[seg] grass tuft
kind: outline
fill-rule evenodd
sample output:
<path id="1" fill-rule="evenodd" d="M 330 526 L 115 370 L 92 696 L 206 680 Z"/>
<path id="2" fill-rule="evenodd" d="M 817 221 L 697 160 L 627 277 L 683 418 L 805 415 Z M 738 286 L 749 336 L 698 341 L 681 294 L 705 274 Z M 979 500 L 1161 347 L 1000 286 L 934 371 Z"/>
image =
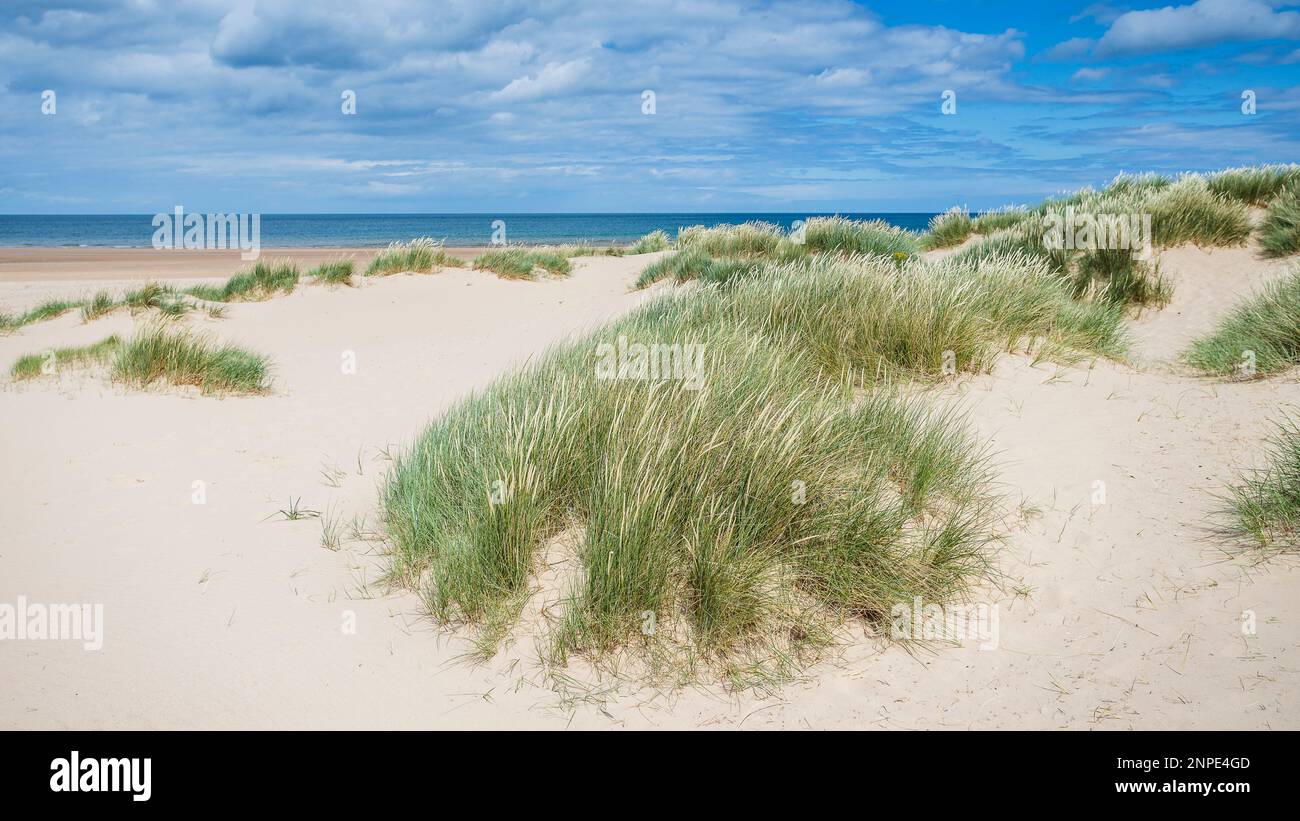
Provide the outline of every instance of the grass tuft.
<path id="1" fill-rule="evenodd" d="M 1249 378 L 1269 376 L 1285 370 L 1300 362 L 1300 265 L 1287 276 L 1271 284 L 1258 294 L 1241 303 L 1223 319 L 1209 336 L 1194 341 L 1183 357 L 1188 364 L 1209 374 Z"/>
<path id="2" fill-rule="evenodd" d="M 431 424 L 390 469 L 382 495 L 394 580 L 417 588 L 437 619 L 476 625 L 478 647 L 489 654 L 509 632 L 543 560 L 543 546 L 566 538 L 575 545 L 576 572 L 547 631 L 546 653 L 557 664 L 576 653 L 597 659 L 625 651 L 703 661 L 732 682 L 799 665 L 846 619 L 882 624 L 896 602 L 951 601 L 987 572 L 994 506 L 986 456 L 958 416 L 904 398 L 887 386 L 900 378 L 943 379 L 949 359 L 960 372 L 987 369 L 1001 350 L 1041 345 L 1109 352 L 1121 348 L 1120 312 L 1109 306 L 1076 303 L 1046 263 L 1014 255 L 970 263 L 822 255 L 786 263 L 736 258 L 750 268 L 746 276 L 666 293 L 584 339 L 564 344 L 460 403 Z M 635 365 L 601 371 L 602 362 L 629 343 L 678 345 L 677 367 L 642 380 Z M 674 254 L 709 259 L 702 247 Z"/>
<path id="3" fill-rule="evenodd" d="M 1107 249 L 1103 248 L 1081 252 L 1074 275 L 1071 279 L 1073 296 L 1123 306 L 1164 307 L 1172 298 L 1172 286 L 1160 273 L 1157 265 L 1149 263 L 1128 249 Z"/>
<path id="4" fill-rule="evenodd" d="M 117 349 L 112 365 L 112 378 L 132 386 L 143 388 L 160 381 L 173 385 L 196 386 L 204 393 L 265 393 L 269 388 L 269 362 L 266 357 L 232 345 L 217 345 L 208 340 L 185 331 L 173 331 L 160 323 L 140 332 Z"/>
<path id="5" fill-rule="evenodd" d="M 1293 188 L 1282 190 L 1269 204 L 1266 213 L 1258 229 L 1259 241 L 1264 257 L 1277 258 L 1300 253 L 1300 182 Z"/>
<path id="6" fill-rule="evenodd" d="M 15 315 L 0 313 L 0 330 L 11 331 L 32 323 L 55 318 L 76 309 L 83 307 L 86 302 L 79 300 L 51 299 L 21 314 Z"/>
<path id="7" fill-rule="evenodd" d="M 642 237 L 626 251 L 630 254 L 641 254 L 667 250 L 671 245 L 671 241 L 667 233 L 662 230 L 657 230 Z"/>
<path id="8" fill-rule="evenodd" d="M 1300 547 L 1300 424 L 1292 417 L 1283 417 L 1267 441 L 1263 468 L 1244 473 L 1236 484 L 1229 487 L 1225 508 L 1221 513 L 1226 517 L 1226 525 L 1220 528 L 1220 535 L 1248 543 L 1270 552 L 1293 551 Z"/>
<path id="9" fill-rule="evenodd" d="M 428 237 L 420 237 L 406 243 L 398 242 L 392 243 L 372 260 L 366 271 L 366 276 L 384 276 L 400 273 L 429 273 L 440 267 L 464 267 L 465 262 L 448 254 L 443 244 Z"/>
<path id="10" fill-rule="evenodd" d="M 1103 190 L 1102 194 L 1114 197 L 1149 196 L 1166 188 L 1175 181 L 1170 177 L 1154 173 L 1144 174 L 1119 174 Z"/>
<path id="11" fill-rule="evenodd" d="M 88 322 L 105 316 L 117 309 L 119 305 L 107 291 L 99 291 L 81 309 L 82 322 Z"/>
<path id="12" fill-rule="evenodd" d="M 897 253 L 911 258 L 921 250 L 918 236 L 912 232 L 893 226 L 883 220 L 855 221 L 839 217 L 820 217 L 807 220 L 805 232 L 805 245 L 808 253 L 868 254 L 894 258 Z"/>
<path id="13" fill-rule="evenodd" d="M 257 301 L 268 299 L 279 293 L 291 293 L 299 281 L 299 272 L 297 266 L 290 262 L 267 262 L 259 261 L 249 269 L 234 276 L 221 286 L 200 285 L 189 288 L 186 293 L 199 299 L 211 302 Z"/>
<path id="14" fill-rule="evenodd" d="M 534 280 L 544 276 L 566 277 L 571 273 L 571 262 L 561 251 L 549 249 L 502 248 L 489 250 L 479 255 L 474 259 L 471 267 L 476 270 L 484 270 L 492 272 L 505 279 L 523 279 Z"/>
<path id="15" fill-rule="evenodd" d="M 1206 180 L 1210 191 L 1244 204 L 1254 206 L 1264 206 L 1285 189 L 1300 186 L 1300 165 L 1293 164 L 1287 165 L 1276 164 L 1228 169 L 1209 175 Z"/>
<path id="16" fill-rule="evenodd" d="M 1149 200 L 1149 205 L 1155 244 L 1160 247 L 1170 247 L 1186 243 L 1212 247 L 1244 245 L 1250 234 L 1251 228 L 1248 212 L 1243 204 L 1213 191 L 1203 178 L 1189 175 L 1163 188 Z M 1141 211 L 1145 206 L 1138 205 L 1130 210 Z"/>
<path id="17" fill-rule="evenodd" d="M 969 214 L 965 209 L 954 208 L 944 213 L 937 215 L 931 220 L 928 233 L 924 238 L 924 245 L 928 248 L 934 249 L 951 247 L 959 245 L 969 237 L 973 230 L 973 222 Z"/>
<path id="18" fill-rule="evenodd" d="M 981 212 L 972 220 L 971 231 L 976 234 L 987 235 L 999 231 L 1015 227 L 1030 217 L 1031 212 L 1026 208 L 1010 206 L 1005 208 Z"/>
<path id="19" fill-rule="evenodd" d="M 774 254 L 785 238 L 785 234 L 780 226 L 764 222 L 755 221 L 734 225 L 721 225 L 710 228 L 700 225 L 679 229 L 676 245 L 678 249 L 694 249 L 713 257 L 754 255 L 763 256 Z"/>
<path id="20" fill-rule="evenodd" d="M 11 376 L 15 381 L 36 378 L 43 375 L 53 375 L 67 366 L 79 366 L 105 362 L 112 353 L 119 347 L 121 340 L 115 334 L 98 342 L 85 346 L 56 348 L 40 354 L 25 355 L 15 362 L 9 371 Z"/>
<path id="21" fill-rule="evenodd" d="M 324 263 L 310 270 L 307 276 L 319 283 L 334 285 L 352 285 L 352 278 L 354 271 L 354 263 L 350 260 L 333 260 Z"/>
<path id="22" fill-rule="evenodd" d="M 694 280 L 717 283 L 729 282 L 756 270 L 763 264 L 763 260 L 751 258 L 714 258 L 697 248 L 692 248 L 672 253 L 648 265 L 638 278 L 634 288 L 641 289 L 664 279 L 671 279 L 678 283 Z"/>

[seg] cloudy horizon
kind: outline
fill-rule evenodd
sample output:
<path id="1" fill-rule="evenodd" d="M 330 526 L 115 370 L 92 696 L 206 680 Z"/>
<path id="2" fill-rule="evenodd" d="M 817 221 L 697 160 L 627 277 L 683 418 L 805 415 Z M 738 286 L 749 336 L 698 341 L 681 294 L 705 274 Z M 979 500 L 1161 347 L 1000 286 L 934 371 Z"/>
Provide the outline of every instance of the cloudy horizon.
<path id="1" fill-rule="evenodd" d="M 1244 0 L 1128 5 L 1082 2 L 1050 10 L 1031 3 L 670 2 L 600 5 L 571 2 L 423 3 L 395 0 L 314 3 L 99 0 L 40 3 L 19 0 L 0 12 L 0 92 L 3 102 L 0 184 L 4 213 L 155 213 L 181 204 L 189 211 L 430 213 L 938 211 L 955 204 L 984 209 L 1105 181 L 1121 171 L 1198 171 L 1300 159 L 1300 4 Z M 946 91 L 954 92 L 955 114 L 942 112 Z"/>

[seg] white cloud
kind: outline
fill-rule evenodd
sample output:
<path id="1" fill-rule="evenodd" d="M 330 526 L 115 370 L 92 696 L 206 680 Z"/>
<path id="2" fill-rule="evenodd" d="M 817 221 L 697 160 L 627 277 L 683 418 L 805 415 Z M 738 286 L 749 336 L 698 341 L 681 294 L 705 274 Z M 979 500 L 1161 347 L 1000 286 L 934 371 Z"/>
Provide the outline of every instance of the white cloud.
<path id="1" fill-rule="evenodd" d="M 1095 82 L 1103 79 L 1110 74 L 1110 68 L 1081 68 L 1072 75 L 1071 80 L 1078 82 Z"/>
<path id="2" fill-rule="evenodd" d="M 1097 42 L 1091 38 L 1075 37 L 1062 42 L 1054 46 L 1043 54 L 1046 59 L 1066 61 L 1078 60 L 1086 57 Z"/>
<path id="3" fill-rule="evenodd" d="M 1280 38 L 1293 39 L 1300 38 L 1300 12 L 1275 10 L 1272 3 L 1261 0 L 1199 0 L 1193 4 L 1127 12 L 1116 19 L 1097 44 L 1095 54 L 1101 56 L 1146 53 L 1212 45 L 1217 43 L 1262 40 Z"/>
<path id="4" fill-rule="evenodd" d="M 511 103 L 537 99 L 557 95 L 574 89 L 587 77 L 591 64 L 591 59 L 586 57 L 564 62 L 549 62 L 534 76 L 525 76 L 513 80 L 499 91 L 489 95 L 489 99 L 498 103 Z"/>

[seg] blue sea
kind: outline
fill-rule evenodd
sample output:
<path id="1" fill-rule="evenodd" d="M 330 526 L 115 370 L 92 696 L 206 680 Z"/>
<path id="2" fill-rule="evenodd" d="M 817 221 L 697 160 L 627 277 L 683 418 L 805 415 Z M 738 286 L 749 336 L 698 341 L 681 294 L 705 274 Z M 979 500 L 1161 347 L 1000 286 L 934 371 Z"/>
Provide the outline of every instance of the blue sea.
<path id="1" fill-rule="evenodd" d="M 679 228 L 695 225 L 737 224 L 757 220 L 774 223 L 788 230 L 795 221 L 825 214 L 801 213 L 649 213 L 639 214 L 261 214 L 260 241 L 261 247 L 371 247 L 426 236 L 454 245 L 488 245 L 492 238 L 494 221 L 505 222 L 505 241 L 512 244 L 626 243 L 660 228 L 673 237 Z M 154 233 L 153 215 L 0 215 L 0 247 L 150 247 Z M 933 213 L 842 213 L 853 219 L 881 219 L 903 228 L 920 231 L 926 227 Z"/>

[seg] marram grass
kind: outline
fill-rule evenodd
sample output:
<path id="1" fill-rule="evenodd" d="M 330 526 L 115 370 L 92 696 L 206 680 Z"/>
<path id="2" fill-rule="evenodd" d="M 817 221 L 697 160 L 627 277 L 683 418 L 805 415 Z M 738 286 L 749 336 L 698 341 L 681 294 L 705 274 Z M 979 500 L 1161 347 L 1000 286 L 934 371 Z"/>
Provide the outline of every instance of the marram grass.
<path id="1" fill-rule="evenodd" d="M 1220 535 L 1267 552 L 1294 551 L 1300 547 L 1300 426 L 1294 417 L 1284 417 L 1276 424 L 1272 435 L 1263 443 L 1264 455 L 1262 468 L 1242 473 L 1235 484 L 1229 486 L 1221 516 Z"/>
<path id="2" fill-rule="evenodd" d="M 621 653 L 694 661 L 736 683 L 803 664 L 847 620 L 881 625 L 898 602 L 953 600 L 986 575 L 996 507 L 986 455 L 956 415 L 901 396 L 888 386 L 902 378 L 941 379 L 950 361 L 960 372 L 987 369 L 1001 350 L 1032 347 L 1111 352 L 1121 348 L 1118 311 L 1072 302 L 1060 278 L 1032 259 L 1003 256 L 978 265 L 823 256 L 784 264 L 767 263 L 724 286 L 670 291 L 583 340 L 565 344 L 456 405 L 429 426 L 391 468 L 382 495 L 394 579 L 419 590 L 436 619 L 473 625 L 480 651 L 491 654 L 512 628 L 549 544 L 573 543 L 575 569 L 560 592 L 562 603 L 542 629 L 545 656 L 558 665 L 575 652 L 597 660 Z M 635 366 L 601 373 L 600 361 L 628 343 L 679 345 L 691 373 L 644 380 Z"/>
<path id="3" fill-rule="evenodd" d="M 266 357 L 233 345 L 220 345 L 184 330 L 173 330 L 159 323 L 137 333 L 132 339 L 118 346 L 111 367 L 112 379 L 134 387 L 145 388 L 159 382 L 172 385 L 197 387 L 205 394 L 243 393 L 254 394 L 266 392 L 269 388 L 269 361 Z"/>
<path id="4" fill-rule="evenodd" d="M 1278 258 L 1300 253 L 1300 181 L 1293 187 L 1282 191 L 1273 198 L 1258 229 L 1259 243 L 1264 257 Z"/>
<path id="5" fill-rule="evenodd" d="M 891 225 L 883 220 L 857 221 L 839 217 L 820 217 L 806 220 L 804 245 L 809 253 L 832 252 L 843 254 L 868 254 L 892 258 L 900 254 L 910 258 L 921 250 L 918 235 Z"/>
<path id="6" fill-rule="evenodd" d="M 754 221 L 736 225 L 721 225 L 710 228 L 700 225 L 679 229 L 676 245 L 679 249 L 694 249 L 714 257 L 751 255 L 764 256 L 774 254 L 785 238 L 785 233 L 781 227 L 770 223 Z"/>
<path id="7" fill-rule="evenodd" d="M 670 279 L 678 283 L 697 279 L 706 282 L 721 283 L 728 282 L 751 272 L 765 264 L 762 259 L 737 257 L 714 258 L 694 247 L 671 253 L 650 264 L 642 271 L 635 285 L 639 290 L 661 280 Z"/>
<path id="8" fill-rule="evenodd" d="M 671 245 L 671 241 L 667 233 L 662 230 L 657 230 L 642 237 L 626 251 L 630 254 L 641 254 L 667 250 Z"/>
<path id="9" fill-rule="evenodd" d="M 994 209 L 981 212 L 972 220 L 971 231 L 976 234 L 985 235 L 1016 226 L 1030 217 L 1031 212 L 1027 209 L 1014 206 L 1010 206 L 1000 209 Z"/>
<path id="10" fill-rule="evenodd" d="M 1184 356 L 1186 363 L 1209 374 L 1242 378 L 1265 377 L 1284 371 L 1300 362 L 1300 266 L 1296 266 L 1288 276 L 1269 285 L 1259 293 L 1246 299 L 1221 320 L 1212 333 L 1193 342 Z"/>
<path id="11" fill-rule="evenodd" d="M 1277 164 L 1227 169 L 1206 176 L 1208 187 L 1213 192 L 1251 206 L 1266 206 L 1271 200 L 1285 189 L 1300 186 L 1300 164 Z"/>
<path id="12" fill-rule="evenodd" d="M 923 238 L 925 246 L 932 249 L 947 248 L 959 245 L 965 241 L 971 234 L 973 230 L 973 222 L 969 214 L 965 209 L 954 208 L 931 219 L 928 232 Z"/>
<path id="13" fill-rule="evenodd" d="M 106 291 L 99 291 L 81 308 L 81 315 L 84 322 L 89 322 L 107 315 L 111 313 L 119 307 L 119 303 Z"/>
<path id="14" fill-rule="evenodd" d="M 367 268 L 365 276 L 384 276 L 400 273 L 429 273 L 440 267 L 464 267 L 465 263 L 461 260 L 448 254 L 443 244 L 428 237 L 420 237 L 405 243 L 399 242 L 392 243 L 376 255 Z"/>
<path id="15" fill-rule="evenodd" d="M 335 285 L 351 285 L 354 272 L 354 263 L 350 260 L 330 260 L 310 270 L 307 276 L 317 283 Z"/>
<path id="16" fill-rule="evenodd" d="M 491 249 L 480 254 L 473 260 L 472 269 L 492 272 L 505 279 L 537 279 L 543 276 L 565 277 L 571 273 L 571 262 L 561 251 L 544 248 L 528 249 L 520 247 Z"/>
<path id="17" fill-rule="evenodd" d="M 63 347 L 36 354 L 29 354 L 20 358 L 10 368 L 10 377 L 16 381 L 31 379 L 46 375 L 54 375 L 65 368 L 72 366 L 83 366 L 95 363 L 103 363 L 115 352 L 121 343 L 121 339 L 114 334 L 100 341 L 86 346 Z"/>
<path id="18" fill-rule="evenodd" d="M 1249 216 L 1245 205 L 1223 194 L 1217 193 L 1199 176 L 1187 176 L 1159 190 L 1149 201 L 1138 206 L 1151 214 L 1155 246 L 1170 247 L 1185 243 L 1211 247 L 1244 245 L 1251 232 Z"/>
<path id="19" fill-rule="evenodd" d="M 189 288 L 184 292 L 202 300 L 212 302 L 256 301 L 264 300 L 281 293 L 291 293 L 299 281 L 299 272 L 297 266 L 290 262 L 275 262 L 259 261 L 250 268 L 232 277 L 220 286 L 200 285 Z"/>
<path id="20" fill-rule="evenodd" d="M 54 374 L 70 366 L 108 365 L 112 379 L 136 388 L 145 388 L 159 382 L 172 385 L 197 387 L 206 394 L 244 393 L 251 394 L 262 393 L 269 389 L 269 359 L 233 345 L 217 345 L 188 331 L 170 328 L 165 323 L 156 321 L 125 342 L 115 335 L 88 346 L 60 348 L 21 357 L 10 369 L 13 380 L 23 380 Z"/>
<path id="21" fill-rule="evenodd" d="M 25 312 L 15 315 L 0 312 L 0 331 L 12 331 L 29 324 L 55 318 L 83 306 L 84 302 L 80 300 L 50 299 Z"/>

